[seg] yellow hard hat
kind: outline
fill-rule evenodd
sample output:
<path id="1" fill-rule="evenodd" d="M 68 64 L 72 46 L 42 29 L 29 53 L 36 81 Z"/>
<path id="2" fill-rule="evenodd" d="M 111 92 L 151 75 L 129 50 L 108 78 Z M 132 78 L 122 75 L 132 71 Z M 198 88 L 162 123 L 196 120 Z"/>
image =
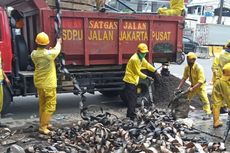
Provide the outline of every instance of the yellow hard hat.
<path id="1" fill-rule="evenodd" d="M 223 74 L 222 79 L 227 81 L 230 80 L 230 63 L 228 63 L 224 65 L 223 70 Z"/>
<path id="2" fill-rule="evenodd" d="M 228 63 L 224 65 L 223 69 L 225 73 L 226 75 L 227 73 L 230 77 L 230 63 Z"/>
<path id="3" fill-rule="evenodd" d="M 41 32 L 38 34 L 37 35 L 35 40 L 37 44 L 42 45 L 48 45 L 50 41 L 49 42 L 49 37 L 48 36 L 45 32 Z"/>
<path id="4" fill-rule="evenodd" d="M 150 52 L 148 50 L 148 46 L 144 43 L 140 43 L 138 46 L 138 51 L 142 52 L 140 53 L 145 53 Z"/>
<path id="5" fill-rule="evenodd" d="M 197 59 L 197 57 L 195 53 L 194 52 L 190 52 L 187 54 L 187 58 L 190 59 Z"/>

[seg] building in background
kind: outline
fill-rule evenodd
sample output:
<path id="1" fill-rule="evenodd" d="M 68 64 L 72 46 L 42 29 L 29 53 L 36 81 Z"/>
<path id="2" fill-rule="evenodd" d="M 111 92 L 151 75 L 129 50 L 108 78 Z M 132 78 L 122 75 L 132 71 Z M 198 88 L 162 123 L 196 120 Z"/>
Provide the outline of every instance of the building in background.
<path id="1" fill-rule="evenodd" d="M 192 0 L 187 6 L 187 18 L 191 18 L 197 20 L 199 24 L 200 23 L 211 23 L 215 24 L 217 23 L 220 7 L 220 0 Z M 228 25 L 230 25 L 230 0 L 224 0 L 223 10 L 222 15 L 223 16 L 222 19 L 221 24 Z"/>

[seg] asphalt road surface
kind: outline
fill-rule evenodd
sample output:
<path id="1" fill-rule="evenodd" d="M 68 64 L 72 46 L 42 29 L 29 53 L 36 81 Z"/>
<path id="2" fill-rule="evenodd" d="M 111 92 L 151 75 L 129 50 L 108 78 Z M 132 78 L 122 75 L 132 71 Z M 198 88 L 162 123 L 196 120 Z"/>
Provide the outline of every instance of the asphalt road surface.
<path id="1" fill-rule="evenodd" d="M 4 119 L 3 120 L 3 121 L 8 120 L 12 121 L 13 120 L 19 120 L 23 122 L 24 119 L 33 119 L 31 120 L 38 118 L 38 100 L 39 99 L 34 96 L 31 96 L 27 97 L 15 97 L 14 100 L 13 104 L 11 105 L 10 112 L 14 114 L 10 118 Z M 63 118 L 62 115 L 66 115 L 70 114 L 79 117 L 79 105 L 80 97 L 70 93 L 71 94 L 59 94 L 57 98 L 57 110 L 55 114 L 58 118 Z M 99 93 L 94 94 L 96 95 L 87 94 L 87 100 L 86 104 L 88 105 L 92 105 L 103 106 L 103 108 L 107 109 L 114 112 L 118 112 L 119 115 L 124 116 L 125 116 L 126 110 L 125 106 L 119 97 L 112 98 L 108 98 L 103 96 Z M 198 59 L 197 62 L 201 64 L 204 68 L 206 77 L 208 83 L 211 81 L 212 75 L 211 69 L 212 59 Z M 181 77 L 183 73 L 184 67 L 186 64 L 186 60 L 184 63 L 180 65 L 172 64 L 170 66 L 170 71 L 171 73 L 177 75 L 175 76 Z M 159 67 L 161 65 L 157 64 L 156 63 L 156 67 Z M 117 111 L 122 111 L 120 112 Z"/>

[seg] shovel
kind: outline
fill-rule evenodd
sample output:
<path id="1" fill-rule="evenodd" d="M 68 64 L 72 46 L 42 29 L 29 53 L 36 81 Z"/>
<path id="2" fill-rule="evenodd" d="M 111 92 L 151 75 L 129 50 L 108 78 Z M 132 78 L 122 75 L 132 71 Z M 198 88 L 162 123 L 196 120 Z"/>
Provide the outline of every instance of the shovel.
<path id="1" fill-rule="evenodd" d="M 179 91 L 174 93 L 174 96 L 170 102 L 168 106 L 169 107 L 171 108 L 171 112 L 174 119 L 183 118 L 187 118 L 188 116 L 189 111 L 190 107 L 187 97 L 187 95 L 186 95 L 189 91 L 189 89 L 188 89 L 184 91 Z"/>

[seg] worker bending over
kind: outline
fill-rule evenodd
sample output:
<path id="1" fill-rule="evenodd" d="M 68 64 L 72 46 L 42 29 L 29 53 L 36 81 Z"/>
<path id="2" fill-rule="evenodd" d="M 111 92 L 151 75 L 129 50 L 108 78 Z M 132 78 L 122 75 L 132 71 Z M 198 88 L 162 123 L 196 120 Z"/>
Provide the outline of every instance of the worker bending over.
<path id="1" fill-rule="evenodd" d="M 178 87 L 177 88 L 179 91 L 184 84 L 188 77 L 191 84 L 188 95 L 189 101 L 191 101 L 192 97 L 193 97 L 198 94 L 200 98 L 203 103 L 203 110 L 204 110 L 206 114 L 203 118 L 203 120 L 206 120 L 211 119 L 211 115 L 210 105 L 206 90 L 206 82 L 203 68 L 202 67 L 202 66 L 195 62 L 197 58 L 196 54 L 192 52 L 189 52 L 187 56 L 187 61 L 188 65 L 185 66 L 183 77 Z"/>
<path id="2" fill-rule="evenodd" d="M 125 75 L 123 79 L 123 80 L 125 83 L 124 95 L 124 99 L 127 104 L 127 117 L 128 117 L 132 120 L 136 117 L 135 110 L 135 108 L 137 104 L 137 86 L 139 82 L 139 78 L 145 79 L 147 78 L 151 80 L 153 80 L 153 78 L 141 72 L 141 69 L 144 68 L 152 72 L 156 72 L 157 73 L 155 68 L 149 63 L 147 61 L 145 58 L 146 54 L 150 51 L 148 51 L 148 47 L 145 43 L 141 43 L 138 45 L 137 52 L 138 53 L 133 54 L 131 58 L 129 60 L 126 67 Z"/>

